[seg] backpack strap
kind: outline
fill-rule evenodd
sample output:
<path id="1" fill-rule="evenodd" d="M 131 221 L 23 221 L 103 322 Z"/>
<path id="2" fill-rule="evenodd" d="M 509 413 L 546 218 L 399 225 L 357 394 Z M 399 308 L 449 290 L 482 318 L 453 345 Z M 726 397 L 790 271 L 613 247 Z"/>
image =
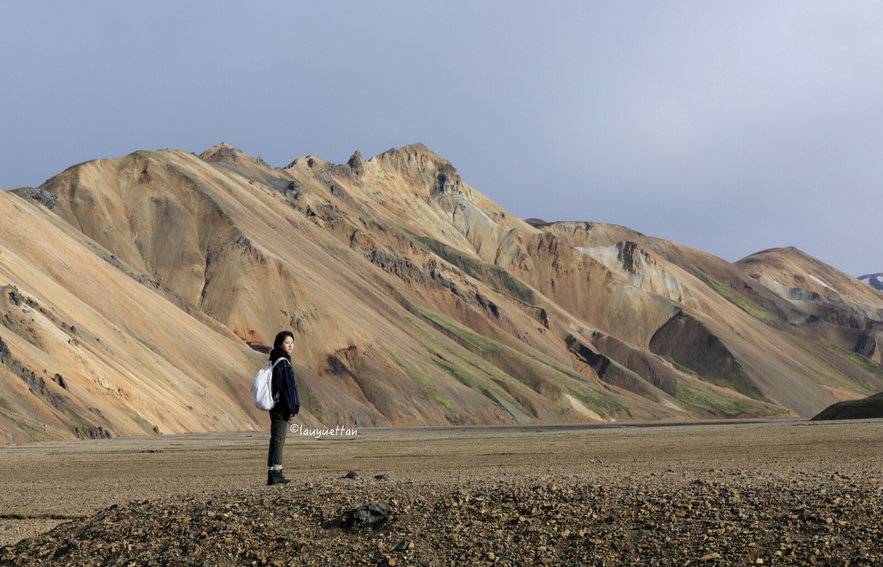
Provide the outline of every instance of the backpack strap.
<path id="1" fill-rule="evenodd" d="M 287 361 L 287 358 L 281 357 L 270 366 L 271 370 L 271 374 L 269 378 L 270 387 L 270 393 L 274 400 L 274 401 L 278 401 L 279 395 L 278 391 L 274 396 L 272 385 L 272 370 L 274 370 L 276 365 L 281 361 Z"/>

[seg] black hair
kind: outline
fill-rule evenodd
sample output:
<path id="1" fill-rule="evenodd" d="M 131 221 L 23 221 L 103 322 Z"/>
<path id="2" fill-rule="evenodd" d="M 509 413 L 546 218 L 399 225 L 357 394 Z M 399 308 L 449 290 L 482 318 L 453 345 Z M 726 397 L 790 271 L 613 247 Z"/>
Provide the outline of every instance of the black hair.
<path id="1" fill-rule="evenodd" d="M 294 339 L 292 331 L 280 331 L 276 336 L 274 342 L 274 349 L 282 349 L 283 344 L 286 338 L 290 337 Z"/>

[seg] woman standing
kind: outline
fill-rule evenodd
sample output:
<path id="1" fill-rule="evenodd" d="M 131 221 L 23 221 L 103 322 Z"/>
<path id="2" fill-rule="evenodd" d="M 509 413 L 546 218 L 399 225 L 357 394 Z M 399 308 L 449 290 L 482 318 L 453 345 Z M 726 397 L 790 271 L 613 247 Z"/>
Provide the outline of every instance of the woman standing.
<path id="1" fill-rule="evenodd" d="M 299 411 L 300 403 L 298 391 L 290 356 L 294 347 L 294 341 L 293 334 L 288 331 L 282 331 L 276 335 L 273 349 L 270 354 L 270 362 L 274 364 L 271 385 L 271 390 L 275 403 L 273 407 L 269 412 L 271 421 L 271 433 L 268 457 L 268 476 L 267 485 L 287 484 L 291 482 L 282 475 L 283 453 L 284 445 L 289 425 Z M 278 359 L 286 359 L 276 364 Z"/>

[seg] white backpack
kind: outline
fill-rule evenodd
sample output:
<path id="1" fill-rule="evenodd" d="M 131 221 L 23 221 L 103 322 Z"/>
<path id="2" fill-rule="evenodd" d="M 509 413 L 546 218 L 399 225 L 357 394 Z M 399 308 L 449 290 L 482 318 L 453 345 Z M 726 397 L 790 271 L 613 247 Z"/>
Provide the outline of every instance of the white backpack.
<path id="1" fill-rule="evenodd" d="M 262 410 L 269 410 L 273 408 L 275 404 L 275 400 L 273 399 L 271 382 L 272 380 L 273 368 L 281 361 L 287 359 L 280 357 L 276 362 L 258 371 L 255 377 L 251 389 L 256 407 Z"/>

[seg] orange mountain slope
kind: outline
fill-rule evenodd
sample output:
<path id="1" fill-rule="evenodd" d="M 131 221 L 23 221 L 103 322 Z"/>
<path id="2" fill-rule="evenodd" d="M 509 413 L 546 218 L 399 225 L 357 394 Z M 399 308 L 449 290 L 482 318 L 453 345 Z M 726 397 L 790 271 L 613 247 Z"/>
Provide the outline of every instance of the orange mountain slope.
<path id="1" fill-rule="evenodd" d="M 291 329 L 296 337 L 295 361 L 303 368 L 301 421 L 310 425 L 380 426 L 537 423 L 791 416 L 811 416 L 836 401 L 864 397 L 883 390 L 880 341 L 883 328 L 883 294 L 796 251 L 767 251 L 734 264 L 693 249 L 617 226 L 589 223 L 525 223 L 465 184 L 451 164 L 418 143 L 365 160 L 357 153 L 341 166 L 308 155 L 276 170 L 224 143 L 198 156 L 182 151 L 137 152 L 119 159 L 98 160 L 71 167 L 35 189 L 0 194 L 0 443 L 110 435 L 137 435 L 265 428 L 266 415 L 253 407 L 248 389 L 277 330 Z"/>

